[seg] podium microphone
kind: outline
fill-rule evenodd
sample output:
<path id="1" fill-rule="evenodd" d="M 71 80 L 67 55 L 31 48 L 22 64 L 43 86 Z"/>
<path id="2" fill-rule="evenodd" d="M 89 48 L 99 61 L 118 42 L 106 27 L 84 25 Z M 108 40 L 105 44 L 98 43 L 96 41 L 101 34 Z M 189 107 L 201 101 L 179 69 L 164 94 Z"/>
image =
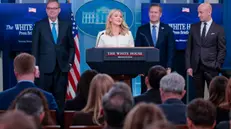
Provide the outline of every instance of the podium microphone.
<path id="1" fill-rule="evenodd" d="M 140 35 L 144 36 L 145 39 L 149 46 L 150 47 L 152 47 L 150 44 L 149 40 L 147 39 L 146 35 L 140 32 Z"/>
<path id="2" fill-rule="evenodd" d="M 103 33 L 101 33 L 96 44 L 96 47 L 98 47 L 99 42 L 102 35 L 104 35 L 104 31 Z"/>

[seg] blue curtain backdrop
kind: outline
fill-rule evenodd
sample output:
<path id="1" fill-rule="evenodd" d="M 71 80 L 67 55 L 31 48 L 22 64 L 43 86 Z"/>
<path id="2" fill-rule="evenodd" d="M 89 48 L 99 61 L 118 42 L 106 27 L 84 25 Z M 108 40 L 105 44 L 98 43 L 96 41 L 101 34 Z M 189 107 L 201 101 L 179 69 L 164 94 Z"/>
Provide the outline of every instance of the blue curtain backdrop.
<path id="1" fill-rule="evenodd" d="M 226 58 L 225 62 L 224 67 L 225 68 L 231 69 L 231 42 L 230 44 L 231 40 L 231 35 L 230 37 L 231 29 L 231 16 L 230 18 L 231 14 L 231 0 L 224 0 L 223 2 L 223 6 L 224 16 L 223 14 L 224 21 L 224 25 L 226 37 L 227 43 L 227 51 Z"/>

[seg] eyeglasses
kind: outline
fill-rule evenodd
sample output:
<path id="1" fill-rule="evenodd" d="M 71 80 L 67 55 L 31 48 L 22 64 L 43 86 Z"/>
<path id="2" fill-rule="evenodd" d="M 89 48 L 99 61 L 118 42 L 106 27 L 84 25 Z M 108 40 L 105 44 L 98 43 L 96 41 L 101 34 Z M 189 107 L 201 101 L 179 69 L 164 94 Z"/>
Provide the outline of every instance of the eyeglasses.
<path id="1" fill-rule="evenodd" d="M 47 10 L 55 10 L 59 9 L 59 7 L 51 8 L 52 7 L 47 7 Z"/>

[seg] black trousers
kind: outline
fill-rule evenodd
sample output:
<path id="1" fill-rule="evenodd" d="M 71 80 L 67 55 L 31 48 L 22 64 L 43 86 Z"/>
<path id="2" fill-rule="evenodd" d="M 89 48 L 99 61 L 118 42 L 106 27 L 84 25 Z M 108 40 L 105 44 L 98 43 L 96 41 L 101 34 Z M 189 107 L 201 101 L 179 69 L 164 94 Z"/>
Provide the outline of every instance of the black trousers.
<path id="1" fill-rule="evenodd" d="M 57 62 L 56 61 L 56 65 L 55 70 L 51 73 L 44 73 L 40 72 L 40 87 L 45 90 L 51 93 L 52 93 L 55 98 L 59 108 L 59 111 L 63 111 L 64 110 L 65 100 L 66 93 L 67 89 L 68 79 L 68 73 L 66 72 L 62 72 Z"/>
<path id="2" fill-rule="evenodd" d="M 200 62 L 198 66 L 198 68 L 194 74 L 193 72 L 193 84 L 195 88 L 196 92 L 196 97 L 199 98 L 203 98 L 204 96 L 205 84 L 205 80 L 209 89 L 209 85 L 213 77 L 217 76 L 219 73 L 216 69 L 210 68 L 204 65 Z"/>

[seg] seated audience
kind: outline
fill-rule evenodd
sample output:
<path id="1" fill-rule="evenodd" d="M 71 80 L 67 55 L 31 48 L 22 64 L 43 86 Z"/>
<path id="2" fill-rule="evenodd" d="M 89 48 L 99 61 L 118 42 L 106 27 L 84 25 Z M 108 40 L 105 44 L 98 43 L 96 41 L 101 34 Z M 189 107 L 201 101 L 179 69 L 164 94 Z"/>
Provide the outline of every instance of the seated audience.
<path id="1" fill-rule="evenodd" d="M 134 99 L 136 104 L 140 102 L 150 102 L 158 104 L 162 103 L 161 102 L 160 94 L 159 89 L 160 82 L 161 78 L 167 74 L 166 69 L 163 67 L 159 65 L 158 65 L 151 67 L 148 72 L 148 74 L 145 78 L 145 82 L 147 87 L 147 91 L 144 93 L 140 95 L 135 97 Z"/>
<path id="2" fill-rule="evenodd" d="M 0 115 L 0 129 L 38 129 L 38 127 L 36 125 L 34 120 L 30 117 L 24 113 L 20 111 L 7 111 L 7 112 Z"/>
<path id="3" fill-rule="evenodd" d="M 114 81 L 109 75 L 105 74 L 97 74 L 92 80 L 90 84 L 90 88 L 89 93 L 87 104 L 80 112 L 76 112 L 75 116 L 74 116 L 72 125 L 100 125 L 104 122 L 102 110 L 102 98 L 110 89 L 114 83 Z"/>
<path id="4" fill-rule="evenodd" d="M 72 110 L 79 111 L 83 109 L 86 105 L 88 98 L 89 89 L 90 83 L 94 76 L 97 75 L 97 71 L 93 70 L 86 70 L 81 76 L 79 81 L 77 85 L 78 91 L 77 89 L 76 96 L 75 98 L 71 100 L 67 100 L 65 106 L 65 110 Z"/>
<path id="5" fill-rule="evenodd" d="M 104 114 L 104 118 L 106 123 L 106 125 L 104 129 L 122 129 L 123 127 L 124 120 L 128 112 L 132 109 L 133 105 L 133 99 L 130 88 L 129 87 L 127 84 L 120 82 L 118 82 L 113 85 L 113 86 L 109 91 L 109 92 L 104 95 L 103 98 L 102 105 Z"/>
<path id="6" fill-rule="evenodd" d="M 22 53 L 18 55 L 17 55 L 14 60 L 14 73 L 18 82 L 15 86 L 0 93 L 0 102 L 1 102 L 0 106 L 0 110 L 7 110 L 10 105 L 15 98 L 19 93 L 25 89 L 30 88 L 37 88 L 37 87 L 34 83 L 35 76 L 36 76 L 38 72 L 36 68 L 35 67 L 35 60 L 34 56 L 31 55 L 26 53 Z M 57 104 L 55 100 L 53 95 L 50 93 L 38 88 L 45 96 L 47 100 L 49 105 L 49 109 L 55 110 L 59 109 L 57 107 Z"/>
<path id="7" fill-rule="evenodd" d="M 39 89 L 35 88 L 29 88 L 25 90 L 20 93 L 15 99 L 11 105 L 9 109 L 12 110 L 19 108 L 17 104 L 19 104 L 20 101 L 21 103 L 21 98 L 25 98 L 23 96 L 30 94 L 32 94 L 36 95 L 41 99 L 44 113 L 44 117 L 42 113 L 41 115 L 42 119 L 41 117 L 42 122 L 41 120 L 41 125 L 45 126 L 46 125 L 54 125 L 54 123 L 51 117 L 47 102 L 47 101 L 44 95 Z M 32 114 L 27 112 L 29 111 L 25 111 L 27 106 L 28 105 L 22 105 L 25 107 L 23 107 L 25 112 L 29 114 Z M 28 108 L 32 108 L 32 102 L 28 107 Z M 39 107 L 34 107 L 34 110 L 38 108 Z M 39 106 L 35 104 L 34 106 Z"/>
<path id="8" fill-rule="evenodd" d="M 216 123 L 216 108 L 211 102 L 207 100 L 203 100 L 202 98 L 198 98 L 193 100 L 187 105 L 187 124 L 189 129 L 213 129 L 215 127 Z"/>
<path id="9" fill-rule="evenodd" d="M 152 103 L 139 103 L 128 113 L 125 120 L 123 129 L 143 129 L 148 125 L 155 122 L 160 121 L 167 121 L 161 109 L 156 105 Z"/>
<path id="10" fill-rule="evenodd" d="M 184 89 L 185 87 L 185 81 L 183 77 L 177 73 L 170 73 L 162 78 L 160 82 L 160 94 L 162 102 L 163 103 L 159 105 L 165 114 L 167 119 L 174 124 L 186 124 L 186 119 L 185 115 L 186 111 L 186 106 L 181 100 L 184 96 L 186 92 Z"/>
<path id="11" fill-rule="evenodd" d="M 41 98 L 35 94 L 29 93 L 25 94 L 23 96 L 19 97 L 15 104 L 15 110 L 19 110 L 22 111 L 28 115 L 33 116 L 34 119 L 38 126 L 38 127 L 42 125 L 41 124 L 44 118 L 45 114 L 43 104 Z"/>
<path id="12" fill-rule="evenodd" d="M 218 76 L 214 77 L 210 83 L 209 89 L 209 93 L 210 97 L 209 100 L 216 106 L 217 110 L 217 116 L 216 121 L 217 125 L 220 121 L 225 121 L 229 120 L 229 109 L 227 108 L 228 104 L 225 99 L 225 91 L 228 83 L 228 79 L 226 77 L 222 76 Z"/>
<path id="13" fill-rule="evenodd" d="M 227 106 L 223 108 L 228 109 L 230 110 L 231 108 L 231 77 L 228 81 L 227 87 L 226 88 L 225 97 L 227 104 Z M 230 129 L 231 125 L 230 123 L 231 123 L 230 119 L 229 121 L 223 121 L 218 124 L 216 128 L 219 129 Z M 230 115 L 230 111 L 229 113 L 226 115 Z"/>

